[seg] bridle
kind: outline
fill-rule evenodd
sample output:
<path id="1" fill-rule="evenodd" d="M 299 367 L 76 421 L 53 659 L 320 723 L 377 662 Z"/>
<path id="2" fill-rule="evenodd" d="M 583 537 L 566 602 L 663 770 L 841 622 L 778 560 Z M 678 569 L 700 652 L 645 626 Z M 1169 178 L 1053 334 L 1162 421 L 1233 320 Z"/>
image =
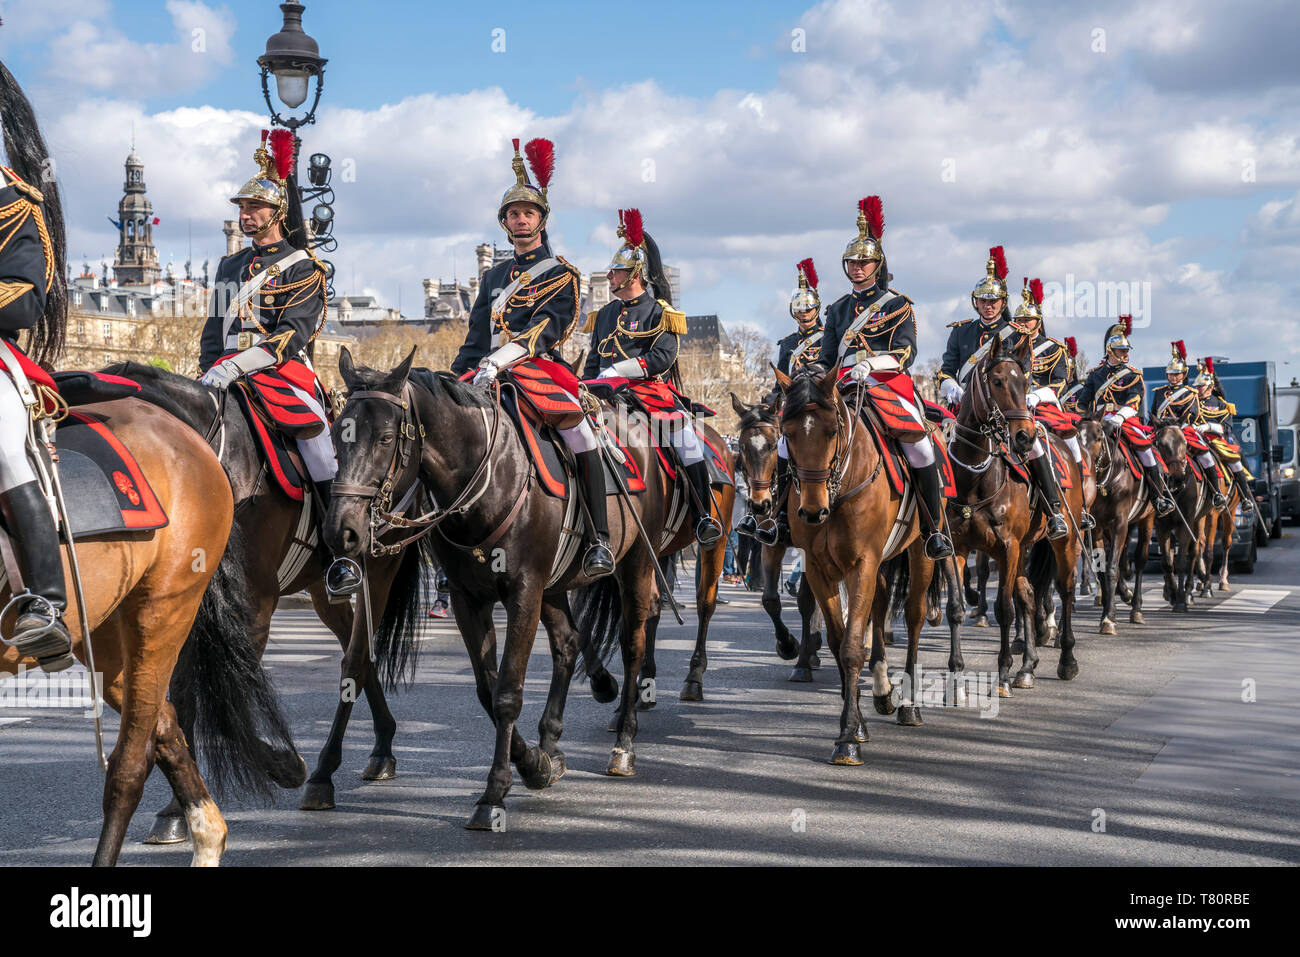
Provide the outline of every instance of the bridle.
<path id="1" fill-rule="evenodd" d="M 954 463 L 970 473 L 981 474 L 988 470 L 997 457 L 996 452 L 1003 445 L 1009 446 L 1009 426 L 1012 421 L 1034 421 L 1033 413 L 1028 408 L 1004 410 L 994 402 L 986 374 L 1001 363 L 1014 363 L 1020 366 L 1020 360 L 1013 356 L 999 356 L 986 365 L 983 361 L 977 365 L 971 377 L 971 386 L 968 392 L 971 404 L 971 414 L 979 428 L 974 428 L 964 425 L 958 420 L 955 424 L 954 441 L 962 443 L 986 457 L 980 465 L 971 465 L 953 455 Z"/>
<path id="2" fill-rule="evenodd" d="M 402 513 L 421 487 L 419 481 L 414 481 L 395 508 L 392 501 L 395 482 L 408 471 L 413 452 L 423 444 L 426 430 L 420 421 L 410 382 L 404 384 L 401 395 L 381 390 L 359 390 L 348 393 L 344 411 L 355 401 L 377 400 L 391 403 L 403 410 L 396 447 L 381 484 L 364 486 L 334 483 L 331 495 L 370 498 L 370 532 L 369 553 L 374 557 L 396 554 L 408 545 L 427 535 L 449 518 L 464 514 L 478 502 L 491 486 L 492 458 L 500 428 L 501 408 L 500 385 L 494 381 L 491 388 L 494 398 L 493 415 L 490 425 L 483 411 L 486 444 L 483 457 L 465 487 L 447 508 L 434 508 L 414 518 L 406 518 Z M 531 483 L 526 479 L 506 520 L 487 539 L 474 546 L 461 546 L 447 538 L 452 544 L 472 552 L 483 562 L 482 549 L 496 543 L 516 517 Z M 392 543 L 380 543 L 380 536 L 393 529 L 415 530 L 413 534 Z"/>
<path id="3" fill-rule="evenodd" d="M 840 489 L 851 464 L 853 447 L 862 408 L 864 388 L 859 387 L 854 390 L 854 406 L 851 417 L 847 405 L 837 387 L 835 393 L 835 410 L 836 418 L 835 447 L 829 466 L 823 469 L 811 469 L 800 467 L 795 460 L 793 450 L 787 444 L 788 458 L 791 468 L 791 480 L 794 491 L 801 495 L 802 483 L 807 482 L 813 484 L 826 483 L 829 507 L 832 511 L 836 504 L 854 497 L 874 481 L 881 471 L 883 464 L 883 456 L 878 457 L 876 467 L 866 479 L 842 495 Z M 846 415 L 851 420 L 846 428 L 844 420 Z"/>

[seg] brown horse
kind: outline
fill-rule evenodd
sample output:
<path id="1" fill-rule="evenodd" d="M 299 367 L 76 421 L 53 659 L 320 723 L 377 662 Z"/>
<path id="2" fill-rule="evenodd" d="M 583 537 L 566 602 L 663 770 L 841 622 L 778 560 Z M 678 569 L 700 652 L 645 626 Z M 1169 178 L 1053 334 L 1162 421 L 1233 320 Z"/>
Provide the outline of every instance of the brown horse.
<path id="1" fill-rule="evenodd" d="M 830 647 L 839 668 L 843 703 L 839 731 L 830 760 L 832 764 L 861 766 L 860 744 L 869 739 L 859 702 L 859 680 L 865 662 L 864 639 L 870 627 L 873 706 L 880 715 L 897 713 L 898 724 L 915 726 L 922 723 L 916 668 L 919 638 L 934 568 L 924 553 L 921 527 L 910 486 L 899 496 L 888 480 L 882 480 L 884 461 L 855 410 L 851 410 L 837 387 L 837 369 L 819 375 L 805 374 L 793 379 L 777 371 L 777 383 L 785 397 L 780 421 L 792 471 L 792 488 L 787 504 L 793 542 L 805 555 L 804 573 L 821 610 Z M 902 555 L 907 563 L 906 618 L 909 642 L 901 700 L 896 706 L 886 660 L 884 637 L 887 602 L 884 564 Z M 848 602 L 841 601 L 841 582 L 845 587 Z M 862 391 L 854 390 L 855 399 L 861 401 Z"/>
<path id="2" fill-rule="evenodd" d="M 1234 517 L 1240 501 L 1240 491 L 1235 483 L 1229 477 L 1225 468 L 1208 473 L 1207 477 L 1215 488 L 1225 496 L 1226 504 L 1223 509 L 1209 509 L 1198 551 L 1199 561 L 1200 595 L 1207 598 L 1212 594 L 1214 579 L 1218 578 L 1218 591 L 1230 591 L 1228 576 L 1229 556 L 1235 531 Z M 1213 570 L 1217 552 L 1220 556 L 1217 573 Z"/>
<path id="3" fill-rule="evenodd" d="M 1010 698 L 1012 688 L 1033 688 L 1038 657 L 1035 647 L 1046 640 L 1048 604 L 1036 602 L 1031 576 L 1041 593 L 1050 582 L 1052 568 L 1063 609 L 1058 631 L 1061 649 L 1057 673 L 1062 680 L 1072 680 L 1078 673 L 1072 625 L 1074 582 L 1081 547 L 1077 522 L 1083 506 L 1082 473 L 1060 440 L 1048 432 L 1043 436 L 1072 469 L 1073 489 L 1062 489 L 1062 507 L 1069 512 L 1067 536 L 1038 550 L 1037 560 L 1031 563 L 1031 551 L 1046 532 L 1046 512 L 1034 502 L 1032 488 L 1013 474 L 1003 449 L 1023 455 L 1032 448 L 1039 430 L 1026 403 L 1031 340 L 1021 336 L 1004 340 L 976 365 L 958 411 L 952 451 L 957 495 L 946 503 L 947 520 L 952 531 L 955 566 L 963 569 L 970 550 L 987 553 L 998 566 L 997 617 L 1000 629 L 998 694 Z M 1014 616 L 1025 617 L 1034 611 L 1035 639 L 1022 639 L 1022 663 L 1014 681 L 1010 677 L 1013 655 L 1010 633 Z M 949 625 L 954 646 L 962 615 L 950 613 Z"/>
<path id="4" fill-rule="evenodd" d="M 1167 483 L 1176 506 L 1173 512 L 1162 518 L 1156 518 L 1153 511 L 1139 527 L 1134 563 L 1135 574 L 1132 607 L 1140 612 L 1142 608 L 1142 583 L 1150 539 L 1153 533 L 1160 546 L 1161 565 L 1165 583 L 1164 595 L 1174 612 L 1186 612 L 1191 601 L 1201 542 L 1208 513 L 1211 509 L 1212 493 L 1208 481 L 1200 477 L 1190 465 L 1186 438 L 1180 422 L 1159 419 L 1155 424 L 1154 447 L 1168 469 Z"/>
<path id="5" fill-rule="evenodd" d="M 1134 597 L 1123 577 L 1128 555 L 1130 529 L 1153 518 L 1154 508 L 1146 480 L 1135 477 L 1125 461 L 1118 434 L 1112 434 L 1101 422 L 1102 411 L 1096 411 L 1085 416 L 1080 426 L 1081 439 L 1094 465 L 1097 495 L 1094 507 L 1096 554 L 1093 567 L 1097 572 L 1102 612 L 1099 633 L 1109 635 L 1117 634 L 1115 619 L 1115 598 L 1117 593 L 1131 601 Z M 1133 607 L 1130 613 L 1130 623 L 1143 624 L 1145 620 L 1140 608 Z M 1145 553 L 1138 556 L 1139 562 L 1145 562 Z"/>
<path id="6" fill-rule="evenodd" d="M 249 641 L 240 546 L 231 535 L 233 502 L 230 485 L 214 451 L 190 428 L 159 409 L 133 398 L 80 406 L 79 411 L 102 420 L 134 454 L 170 520 L 159 530 L 90 537 L 75 546 L 83 580 L 95 672 L 102 674 L 104 699 L 121 714 L 120 732 L 109 759 L 103 799 L 104 820 L 94 859 L 95 866 L 113 866 L 155 760 L 161 767 L 179 801 L 194 842 L 194 864 L 217 865 L 225 847 L 227 826 L 209 793 L 166 696 L 181 648 L 198 659 L 194 669 L 201 751 L 214 757 L 217 774 L 232 772 L 245 786 L 264 780 L 264 760 L 274 744 L 293 752 L 287 728 Z M 70 602 L 66 617 L 78 658 L 89 664 L 76 603 Z M 14 673 L 21 662 L 13 648 L 5 648 L 0 669 Z M 271 743 L 258 739 L 259 728 Z"/>
<path id="7" fill-rule="evenodd" d="M 765 522 L 774 521 L 773 511 L 777 506 L 772 489 L 778 458 L 779 410 L 764 401 L 747 406 L 732 393 L 731 399 L 739 420 L 738 443 L 739 467 L 748 480 L 750 509 L 756 518 Z M 812 622 L 815 612 L 815 601 L 805 575 L 801 580 L 796 601 L 802 624 L 801 640 L 797 645 L 781 618 L 780 580 L 787 546 L 779 542 L 774 545 L 762 545 L 761 562 L 763 581 L 762 607 L 774 624 L 777 655 L 786 660 L 797 659 L 788 680 L 796 682 L 812 682 L 812 669 L 821 665 L 816 653 L 820 643 L 820 634 L 813 629 Z"/>

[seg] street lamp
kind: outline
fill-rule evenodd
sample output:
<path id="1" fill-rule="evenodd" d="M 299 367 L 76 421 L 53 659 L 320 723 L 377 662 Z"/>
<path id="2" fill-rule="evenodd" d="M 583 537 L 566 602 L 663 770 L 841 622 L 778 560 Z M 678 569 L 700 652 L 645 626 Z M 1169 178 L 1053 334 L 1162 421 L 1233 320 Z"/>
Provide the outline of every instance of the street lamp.
<path id="1" fill-rule="evenodd" d="M 261 69 L 262 90 L 274 124 L 296 131 L 301 126 L 313 123 L 323 84 L 323 73 L 327 59 L 320 57 L 318 43 L 303 31 L 302 22 L 303 4 L 290 0 L 279 5 L 284 15 L 281 31 L 268 38 L 265 52 L 257 61 Z M 294 110 L 306 100 L 311 78 L 315 78 L 315 92 L 311 106 L 304 117 L 281 117 L 271 100 L 268 78 L 272 73 L 276 77 L 277 95 L 282 104 L 290 110 Z"/>

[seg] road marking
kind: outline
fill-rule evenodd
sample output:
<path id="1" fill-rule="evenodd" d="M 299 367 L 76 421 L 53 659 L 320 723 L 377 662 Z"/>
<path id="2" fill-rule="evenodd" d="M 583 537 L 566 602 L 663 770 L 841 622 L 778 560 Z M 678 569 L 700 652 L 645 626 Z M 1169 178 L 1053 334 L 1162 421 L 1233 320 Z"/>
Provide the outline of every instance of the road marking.
<path id="1" fill-rule="evenodd" d="M 1246 588 L 1221 603 L 1212 610 L 1219 612 L 1237 612 L 1249 614 L 1264 614 L 1290 594 L 1290 590 L 1278 590 L 1258 588 Z"/>
<path id="2" fill-rule="evenodd" d="M 8 725 L 26 722 L 31 719 L 24 717 L 19 717 L 17 718 L 0 718 L 0 727 Z"/>
<path id="3" fill-rule="evenodd" d="M 304 663 L 325 660 L 329 656 L 321 655 L 298 654 L 290 653 L 268 653 L 263 656 L 262 660 L 263 664 L 289 664 Z"/>

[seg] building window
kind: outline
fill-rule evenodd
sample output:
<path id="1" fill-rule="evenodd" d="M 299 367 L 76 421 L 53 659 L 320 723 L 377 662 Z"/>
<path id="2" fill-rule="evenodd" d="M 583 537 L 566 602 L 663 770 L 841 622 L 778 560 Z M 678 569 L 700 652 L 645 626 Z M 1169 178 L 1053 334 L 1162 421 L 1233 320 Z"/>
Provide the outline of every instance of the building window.
<path id="1" fill-rule="evenodd" d="M 104 343 L 106 345 L 112 345 L 112 323 L 107 321 L 102 323 L 102 331 Z"/>
<path id="2" fill-rule="evenodd" d="M 111 353 L 105 352 L 103 355 L 103 359 L 104 365 L 109 365 L 113 363 L 113 358 Z"/>
<path id="3" fill-rule="evenodd" d="M 75 334 L 78 339 L 84 339 L 85 335 L 85 325 L 84 321 L 80 319 L 76 321 L 75 328 Z M 79 301 L 80 296 L 79 292 L 77 295 Z"/>
<path id="4" fill-rule="evenodd" d="M 127 307 L 126 311 L 128 316 L 134 317 L 136 314 L 136 305 L 134 297 L 127 298 Z"/>
<path id="5" fill-rule="evenodd" d="M 74 305 L 79 306 L 82 304 L 82 293 L 79 291 L 75 291 L 73 297 L 74 301 Z"/>

